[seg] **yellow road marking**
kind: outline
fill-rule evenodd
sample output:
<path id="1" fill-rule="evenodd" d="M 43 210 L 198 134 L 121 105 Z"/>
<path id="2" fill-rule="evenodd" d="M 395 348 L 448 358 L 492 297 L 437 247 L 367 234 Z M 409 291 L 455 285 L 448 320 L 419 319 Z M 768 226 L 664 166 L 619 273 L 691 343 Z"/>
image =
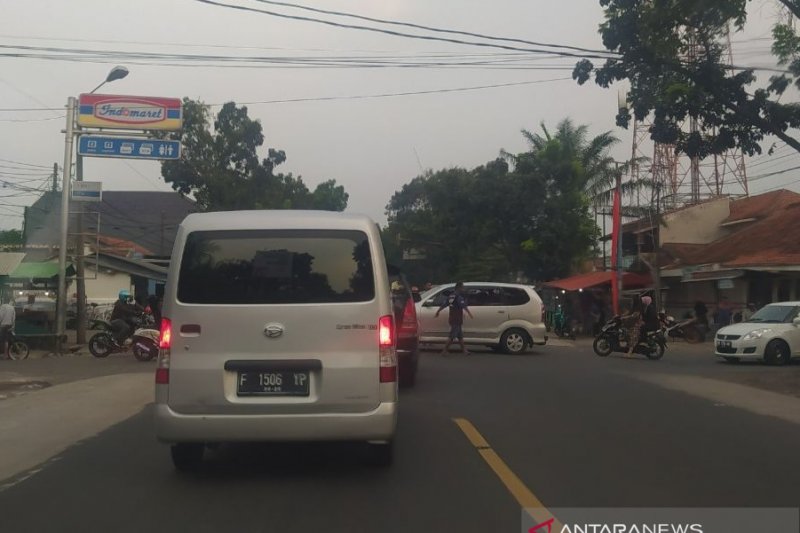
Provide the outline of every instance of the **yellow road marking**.
<path id="1" fill-rule="evenodd" d="M 464 418 L 453 418 L 454 423 L 459 427 L 476 450 L 522 507 L 539 524 L 555 518 L 535 495 L 508 466 L 494 450 L 470 421 Z M 562 526 L 556 519 L 552 525 L 552 531 L 561 531 Z"/>

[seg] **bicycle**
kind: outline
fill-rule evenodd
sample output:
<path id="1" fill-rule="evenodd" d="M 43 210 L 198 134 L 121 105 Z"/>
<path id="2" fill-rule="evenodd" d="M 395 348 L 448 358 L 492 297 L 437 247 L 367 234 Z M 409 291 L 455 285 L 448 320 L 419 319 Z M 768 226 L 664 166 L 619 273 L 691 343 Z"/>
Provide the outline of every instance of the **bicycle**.
<path id="1" fill-rule="evenodd" d="M 20 340 L 12 330 L 9 334 L 8 342 L 10 343 L 9 350 L 9 355 L 11 360 L 20 360 L 25 359 L 28 357 L 30 350 L 28 345 L 24 340 Z"/>

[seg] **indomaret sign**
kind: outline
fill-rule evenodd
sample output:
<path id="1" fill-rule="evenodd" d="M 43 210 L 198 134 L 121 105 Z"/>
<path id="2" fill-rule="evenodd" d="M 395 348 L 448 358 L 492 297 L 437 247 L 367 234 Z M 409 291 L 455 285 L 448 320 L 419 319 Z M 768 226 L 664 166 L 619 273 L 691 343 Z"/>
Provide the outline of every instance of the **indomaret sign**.
<path id="1" fill-rule="evenodd" d="M 179 130 L 182 126 L 182 114 L 181 99 L 172 98 L 110 95 L 94 94 L 81 94 L 79 98 L 78 125 L 83 127 L 146 130 Z"/>

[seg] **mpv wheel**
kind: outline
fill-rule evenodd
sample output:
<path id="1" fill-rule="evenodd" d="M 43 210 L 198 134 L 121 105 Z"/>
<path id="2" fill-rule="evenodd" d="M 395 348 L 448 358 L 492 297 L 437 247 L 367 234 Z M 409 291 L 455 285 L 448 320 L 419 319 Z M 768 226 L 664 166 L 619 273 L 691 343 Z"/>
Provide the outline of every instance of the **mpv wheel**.
<path id="1" fill-rule="evenodd" d="M 204 451 L 204 445 L 201 443 L 179 443 L 171 446 L 171 455 L 173 463 L 176 469 L 181 472 L 188 472 L 196 470 L 202 462 Z"/>
<path id="2" fill-rule="evenodd" d="M 523 353 L 527 347 L 528 343 L 529 343 L 527 334 L 523 331 L 519 329 L 510 329 L 503 333 L 501 337 L 500 344 L 501 348 L 508 354 L 514 355 Z"/>

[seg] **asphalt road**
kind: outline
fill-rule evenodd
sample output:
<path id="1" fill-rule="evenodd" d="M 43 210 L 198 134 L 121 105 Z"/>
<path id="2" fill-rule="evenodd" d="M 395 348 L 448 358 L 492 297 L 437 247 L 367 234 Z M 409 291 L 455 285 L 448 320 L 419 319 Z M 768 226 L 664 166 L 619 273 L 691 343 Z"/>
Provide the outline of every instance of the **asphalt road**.
<path id="1" fill-rule="evenodd" d="M 787 368 L 720 365 L 701 350 L 672 346 L 663 360 L 597 358 L 586 344 L 575 347 L 546 346 L 519 357 L 480 352 L 471 356 L 423 354 L 416 388 L 403 392 L 394 466 L 383 470 L 364 465 L 360 446 L 347 444 L 225 446 L 211 453 L 201 472 L 184 477 L 173 472 L 167 448 L 153 439 L 149 408 L 90 439 L 77 443 L 36 473 L 0 491 L 0 532 L 164 531 L 433 532 L 521 532 L 520 499 L 534 497 L 545 507 L 797 507 L 800 497 L 797 473 L 800 469 L 800 424 L 789 420 L 800 399 L 788 395 L 761 397 L 756 389 L 741 389 L 748 380 L 765 389 L 786 389 L 800 374 L 800 364 Z M 783 418 L 764 415 L 762 407 L 783 402 L 790 414 Z M 705 378 L 701 389 L 681 390 L 682 382 Z M 486 442 L 477 447 L 464 426 L 473 427 Z M 488 456 L 496 456 L 508 471 L 498 476 Z M 658 384 L 663 377 L 671 386 Z"/>

